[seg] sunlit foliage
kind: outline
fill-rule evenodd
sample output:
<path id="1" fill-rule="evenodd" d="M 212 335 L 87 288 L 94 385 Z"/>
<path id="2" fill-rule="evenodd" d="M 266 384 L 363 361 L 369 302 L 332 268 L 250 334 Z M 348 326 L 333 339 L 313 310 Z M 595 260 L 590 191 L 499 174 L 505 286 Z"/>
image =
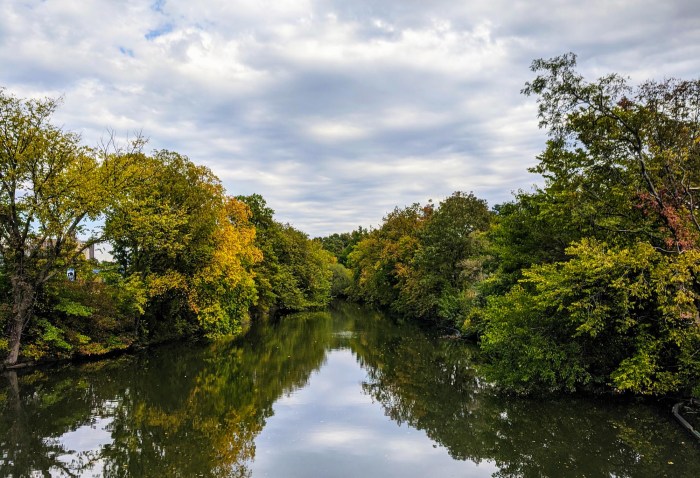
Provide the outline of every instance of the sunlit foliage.
<path id="1" fill-rule="evenodd" d="M 107 228 L 114 244 L 114 255 L 126 276 L 134 278 L 142 283 L 148 299 L 137 331 L 150 341 L 201 332 L 208 336 L 238 333 L 257 296 L 251 267 L 263 257 L 254 244 L 255 228 L 249 222 L 250 212 L 247 206 L 234 198 L 227 197 L 219 181 L 207 167 L 194 165 L 188 158 L 173 152 L 159 151 L 142 163 L 142 175 L 150 179 L 107 214 Z"/>
<path id="2" fill-rule="evenodd" d="M 121 198 L 122 193 L 133 185 L 135 179 L 134 168 L 142 156 L 140 149 L 143 143 L 139 137 L 126 149 L 107 148 L 99 150 L 82 146 L 78 134 L 65 131 L 51 123 L 51 117 L 58 106 L 58 101 L 50 99 L 36 100 L 19 99 L 0 89 L 0 255 L 1 281 L 9 287 L 11 310 L 6 316 L 8 345 L 7 364 L 13 364 L 18 360 L 22 334 L 33 321 L 37 298 L 42 294 L 46 284 L 79 256 L 83 250 L 103 238 L 101 229 L 88 229 L 88 222 L 96 219 Z M 82 242 L 76 241 L 80 234 L 88 238 Z"/>

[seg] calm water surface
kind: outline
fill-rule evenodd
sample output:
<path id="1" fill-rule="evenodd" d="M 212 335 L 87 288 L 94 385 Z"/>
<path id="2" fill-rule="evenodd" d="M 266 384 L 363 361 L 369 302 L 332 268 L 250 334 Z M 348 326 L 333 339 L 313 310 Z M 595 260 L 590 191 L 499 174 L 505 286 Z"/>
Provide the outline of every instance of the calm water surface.
<path id="1" fill-rule="evenodd" d="M 149 353 L 79 366 L 71 366 L 0 376 L 0 476 L 101 476 L 364 477 L 518 477 L 522 476 L 627 477 L 700 477 L 700 446 L 670 418 L 670 411 L 649 406 L 577 399 L 521 400 L 496 396 L 474 371 L 470 346 L 436 337 L 409 324 L 396 324 L 378 314 L 350 304 L 339 304 L 328 311 L 295 315 L 255 328 L 244 339 L 205 346 L 179 345 L 160 348 Z"/>

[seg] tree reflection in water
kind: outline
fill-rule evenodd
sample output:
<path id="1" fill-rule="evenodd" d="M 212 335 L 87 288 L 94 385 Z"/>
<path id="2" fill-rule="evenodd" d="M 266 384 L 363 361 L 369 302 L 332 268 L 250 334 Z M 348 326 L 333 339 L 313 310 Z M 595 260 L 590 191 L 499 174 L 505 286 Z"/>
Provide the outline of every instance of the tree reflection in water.
<path id="1" fill-rule="evenodd" d="M 616 476 L 621 477 L 700 476 L 700 446 L 683 434 L 663 409 L 638 404 L 564 397 L 539 400 L 501 396 L 479 378 L 475 365 L 477 348 L 422 331 L 414 325 L 393 323 L 377 315 L 373 320 L 362 321 L 363 333 L 350 343 L 368 377 L 362 389 L 381 405 L 392 420 L 424 431 L 435 442 L 445 447 L 453 458 L 478 463 L 486 460 L 495 462 L 499 469 L 497 477 L 548 476 Z"/>
<path id="2" fill-rule="evenodd" d="M 34 372 L 19 377 L 14 373 L 7 373 L 8 384 L 0 394 L 0 476 L 25 476 L 35 471 L 73 476 L 95 471 L 107 477 L 138 476 L 249 476 L 247 464 L 255 457 L 254 439 L 272 413 L 272 404 L 283 394 L 304 386 L 311 372 L 322 364 L 331 333 L 330 314 L 308 314 L 255 329 L 243 340 L 203 346 L 178 344 L 159 348 L 146 355 Z M 93 425 L 101 419 L 109 419 L 106 428 L 111 442 L 96 449 L 78 453 L 61 440 L 65 435 Z"/>
<path id="3" fill-rule="evenodd" d="M 415 325 L 398 323 L 352 304 L 339 303 L 329 311 L 298 314 L 257 326 L 244 339 L 207 345 L 177 344 L 153 349 L 150 353 L 76 366 L 57 367 L 20 374 L 6 372 L 0 392 L 0 476 L 26 476 L 32 474 L 74 476 L 98 474 L 110 477 L 143 476 L 214 476 L 247 477 L 256 452 L 255 440 L 272 415 L 274 401 L 305 386 L 313 372 L 323 366 L 327 350 L 350 349 L 367 375 L 362 387 L 393 421 L 419 429 L 457 460 L 496 463 L 499 476 L 700 476 L 700 449 L 662 412 L 648 406 L 567 398 L 527 400 L 497 396 L 480 379 L 474 367 L 474 349 L 463 343 L 441 339 Z"/>

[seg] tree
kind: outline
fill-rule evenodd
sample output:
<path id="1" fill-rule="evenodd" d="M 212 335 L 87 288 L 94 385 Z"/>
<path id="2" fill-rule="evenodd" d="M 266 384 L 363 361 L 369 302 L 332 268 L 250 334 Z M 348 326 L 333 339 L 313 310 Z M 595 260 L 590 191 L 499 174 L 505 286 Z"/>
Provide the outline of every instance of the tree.
<path id="1" fill-rule="evenodd" d="M 297 311 L 326 305 L 331 297 L 332 265 L 336 262 L 331 253 L 323 249 L 318 241 L 311 241 L 306 234 L 288 225 L 284 225 L 274 220 L 274 210 L 269 207 L 263 197 L 257 194 L 247 196 L 236 197 L 251 209 L 251 222 L 256 228 L 255 244 L 262 251 L 263 259 L 256 267 L 257 311 L 258 315 L 265 315 L 279 311 Z"/>
<path id="2" fill-rule="evenodd" d="M 418 309 L 413 311 L 413 315 L 444 320 L 454 323 L 465 314 L 471 295 L 469 288 L 480 278 L 483 250 L 483 232 L 487 230 L 490 223 L 491 217 L 486 201 L 478 198 L 472 193 L 455 192 L 440 203 L 418 235 L 420 246 L 413 260 L 414 286 L 409 293 L 409 302 L 417 303 Z"/>
<path id="3" fill-rule="evenodd" d="M 322 244 L 323 248 L 334 254 L 340 264 L 344 266 L 348 266 L 348 256 L 352 251 L 357 243 L 358 243 L 368 235 L 370 231 L 361 226 L 351 232 L 339 233 L 335 233 L 325 237 L 321 237 L 313 239 Z"/>
<path id="4" fill-rule="evenodd" d="M 425 206 L 416 203 L 402 209 L 397 207 L 385 217 L 381 227 L 372 231 L 358 243 L 348 257 L 349 264 L 353 272 L 354 285 L 351 289 L 351 297 L 371 304 L 393 309 L 396 305 L 402 288 L 402 283 L 410 272 L 411 263 L 420 244 L 418 234 L 425 225 L 434 211 L 432 203 Z"/>
<path id="5" fill-rule="evenodd" d="M 132 163 L 141 156 L 140 151 L 143 142 L 140 137 L 125 151 L 117 151 L 111 154 L 82 146 L 78 134 L 64 131 L 49 122 L 60 102 L 54 99 L 19 99 L 0 89 L 0 250 L 1 266 L 10 284 L 12 309 L 8 323 L 9 352 L 5 362 L 10 365 L 17 363 L 23 331 L 31 320 L 38 295 L 48 280 L 65 270 L 87 247 L 104 239 L 100 228 L 88 231 L 86 223 L 96 219 L 119 198 L 121 192 L 129 183 Z M 79 243 L 78 236 L 88 233 L 90 238 Z"/>
<path id="6" fill-rule="evenodd" d="M 520 392 L 593 388 L 661 395 L 694 389 L 700 395 L 700 261 L 700 81 L 665 80 L 634 87 L 616 73 L 588 83 L 575 70 L 575 56 L 571 54 L 547 60 L 536 60 L 531 67 L 539 75 L 523 89 L 524 93 L 538 95 L 540 125 L 549 129 L 550 140 L 533 171 L 545 176 L 546 186 L 532 195 L 520 195 L 518 202 L 505 208 L 495 235 L 499 257 L 507 259 L 500 268 L 501 279 L 485 309 L 486 329 L 481 344 L 491 361 L 487 371 L 505 388 Z M 504 293 L 504 288 L 516 281 L 520 282 Z"/>
<path id="7" fill-rule="evenodd" d="M 487 367 L 488 374 L 504 388 L 523 393 L 552 390 L 601 389 L 609 386 L 618 391 L 663 395 L 688 386 L 700 377 L 700 363 L 695 356 L 700 347 L 700 328 L 693 325 L 696 311 L 690 291 L 679 286 L 700 270 L 699 254 L 683 254 L 680 259 L 655 250 L 649 243 L 638 243 L 628 248 L 616 248 L 592 239 L 585 239 L 567 249 L 570 261 L 537 265 L 523 271 L 524 279 L 504 296 L 492 297 L 486 310 L 489 326 L 481 341 L 482 348 L 490 358 L 491 366 Z"/>
<path id="8" fill-rule="evenodd" d="M 608 238 L 628 240 L 632 237 L 650 241 L 658 248 L 679 253 L 700 246 L 700 80 L 683 80 L 647 81 L 635 89 L 620 75 L 612 74 L 590 83 L 574 70 L 576 55 L 568 54 L 548 60 L 535 60 L 532 65 L 533 71 L 541 73 L 522 90 L 527 95 L 538 95 L 540 125 L 549 129 L 550 139 L 538 165 L 532 171 L 543 175 L 548 181 L 547 190 L 561 200 L 563 207 L 569 207 L 596 229 L 606 231 Z"/>
<path id="9" fill-rule="evenodd" d="M 142 174 L 150 181 L 132 189 L 121 203 L 108 212 L 106 226 L 114 246 L 113 253 L 126 275 L 142 283 L 149 299 L 144 316 L 137 327 L 137 332 L 145 339 L 156 340 L 193 333 L 203 333 L 208 336 L 228 335 L 237 333 L 256 297 L 252 266 L 261 259 L 260 251 L 254 246 L 255 228 L 249 221 L 251 211 L 241 201 L 227 196 L 218 178 L 206 167 L 196 165 L 185 156 L 169 151 L 161 150 L 141 161 Z"/>
<path id="10" fill-rule="evenodd" d="M 483 233 L 489 226 L 491 217 L 486 202 L 469 193 L 455 192 L 436 206 L 431 202 L 424 206 L 417 203 L 403 209 L 397 208 L 386 216 L 381 227 L 366 234 L 354 247 L 348 258 L 354 277 L 354 285 L 349 289 L 354 298 L 385 307 L 398 314 L 423 319 L 448 321 L 451 325 L 464 314 L 472 295 L 469 289 L 479 279 L 483 252 Z"/>

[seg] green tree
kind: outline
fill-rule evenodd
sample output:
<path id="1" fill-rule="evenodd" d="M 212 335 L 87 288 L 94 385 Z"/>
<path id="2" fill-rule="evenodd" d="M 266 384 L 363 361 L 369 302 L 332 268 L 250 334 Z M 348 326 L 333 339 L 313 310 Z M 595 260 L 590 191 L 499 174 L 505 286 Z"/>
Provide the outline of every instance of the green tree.
<path id="1" fill-rule="evenodd" d="M 613 248 L 594 240 L 583 240 L 567 249 L 569 261 L 534 266 L 524 271 L 524 279 L 504 296 L 492 298 L 487 309 L 488 328 L 481 341 L 482 348 L 490 359 L 491 365 L 486 368 L 492 378 L 505 388 L 522 393 L 589 388 L 602 389 L 607 388 L 644 394 L 668 394 L 693 383 L 700 377 L 700 363 L 694 355 L 700 348 L 700 330 L 695 323 L 696 311 L 693 292 L 677 285 L 683 284 L 700 269 L 697 254 L 683 254 L 681 262 L 658 251 L 647 243 L 640 242 L 629 248 Z"/>
<path id="2" fill-rule="evenodd" d="M 387 308 L 393 312 L 415 318 L 446 321 L 450 325 L 457 323 L 464 315 L 474 297 L 473 288 L 483 273 L 484 233 L 488 228 L 491 218 L 486 202 L 469 193 L 455 192 L 436 207 L 431 202 L 424 206 L 417 203 L 403 209 L 397 208 L 385 218 L 381 227 L 370 232 L 357 244 L 349 255 L 349 263 L 353 273 L 354 284 L 350 289 L 353 298 Z"/>
<path id="3" fill-rule="evenodd" d="M 433 205 L 421 206 L 418 202 L 404 209 L 396 208 L 385 217 L 381 227 L 372 231 L 356 245 L 348 258 L 353 274 L 353 286 L 350 293 L 353 298 L 371 304 L 391 309 L 397 302 L 401 289 L 401 283 L 410 272 L 411 263 L 420 244 L 418 234 L 433 213 Z"/>
<path id="4" fill-rule="evenodd" d="M 473 296 L 472 287 L 481 277 L 484 248 L 483 234 L 489 227 L 491 216 L 486 201 L 479 199 L 471 193 L 456 192 L 440 203 L 417 235 L 419 245 L 409 267 L 405 269 L 405 273 L 400 287 L 401 291 L 395 309 L 416 317 L 445 320 L 453 324 L 463 317 Z"/>
<path id="5" fill-rule="evenodd" d="M 330 301 L 333 272 L 332 267 L 337 264 L 332 254 L 322 248 L 320 243 L 309 239 L 308 235 L 288 225 L 284 225 L 274 220 L 274 212 L 259 194 L 236 198 L 248 206 L 252 213 L 251 222 L 256 228 L 255 244 L 262 251 L 263 259 L 255 268 L 256 276 L 256 287 L 258 292 L 257 311 L 258 315 L 266 315 L 279 311 L 285 312 L 302 310 L 326 305 Z"/>
<path id="6" fill-rule="evenodd" d="M 227 196 L 217 177 L 206 167 L 196 165 L 183 155 L 168 151 L 157 151 L 152 157 L 144 158 L 141 164 L 142 175 L 150 180 L 133 190 L 121 204 L 111 209 L 107 217 L 107 229 L 112 239 L 115 257 L 126 275 L 141 283 L 146 292 L 148 300 L 143 318 L 137 326 L 137 330 L 147 341 L 197 333 L 213 336 L 237 333 L 255 299 L 256 294 L 251 267 L 261 259 L 259 250 L 254 246 L 255 228 L 249 223 L 250 211 L 243 203 Z"/>
<path id="7" fill-rule="evenodd" d="M 332 253 L 337 258 L 338 262 L 344 266 L 348 266 L 348 257 L 357 243 L 358 243 L 368 235 L 370 231 L 361 226 L 351 232 L 347 233 L 335 233 L 325 237 L 315 238 L 316 241 L 319 241 L 324 249 Z"/>
<path id="8" fill-rule="evenodd" d="M 538 95 L 540 125 L 549 129 L 550 139 L 538 165 L 532 171 L 543 175 L 547 181 L 547 191 L 559 201 L 560 207 L 569 207 L 582 223 L 587 222 L 594 231 L 605 231 L 608 240 L 627 241 L 639 238 L 665 250 L 678 252 L 699 247 L 700 230 L 700 81 L 667 80 L 662 82 L 649 81 L 637 87 L 630 86 L 627 80 L 614 73 L 590 83 L 574 70 L 576 62 L 575 54 L 569 54 L 549 60 L 536 60 L 532 66 L 533 71 L 541 73 L 522 90 L 527 95 Z"/>
<path id="9" fill-rule="evenodd" d="M 12 308 L 8 322 L 8 354 L 5 362 L 11 365 L 17 362 L 22 336 L 33 315 L 37 299 L 46 283 L 53 277 L 62 273 L 87 247 L 105 238 L 99 228 L 88 231 L 86 223 L 94 220 L 117 201 L 130 181 L 133 161 L 140 158 L 141 139 L 137 139 L 127 151 L 109 154 L 82 146 L 78 134 L 64 131 L 51 123 L 51 117 L 58 105 L 57 99 L 21 100 L 0 89 L 0 250 L 1 266 L 10 286 Z M 76 239 L 82 235 L 90 235 L 87 240 L 80 242 Z"/>
<path id="10" fill-rule="evenodd" d="M 522 277 L 521 271 L 535 264 L 566 260 L 565 250 L 572 241 L 582 238 L 580 227 L 572 227 L 571 209 L 567 207 L 557 207 L 553 198 L 545 191 L 540 189 L 532 193 L 519 192 L 513 202 L 501 204 L 494 207 L 494 220 L 488 232 L 488 253 L 494 257 L 495 272 L 480 285 L 490 294 L 503 294 Z"/>
<path id="11" fill-rule="evenodd" d="M 142 314 L 146 299 L 144 292 L 137 281 L 119 274 L 115 265 L 107 262 L 99 264 L 94 261 L 80 260 L 73 264 L 77 277 L 75 281 L 67 281 L 64 275 L 56 277 L 47 282 L 34 310 L 35 319 L 26 330 L 22 348 L 22 355 L 25 359 L 38 360 L 49 358 L 69 358 L 75 354 L 86 355 L 97 355 L 128 347 L 134 340 L 133 326 L 135 318 Z"/>
<path id="12" fill-rule="evenodd" d="M 505 207 L 492 236 L 501 260 L 496 287 L 485 311 L 486 328 L 481 345 L 491 359 L 490 374 L 506 388 L 521 392 L 601 388 L 660 395 L 697 388 L 700 383 L 700 359 L 697 355 L 700 326 L 700 261 L 699 195 L 700 171 L 700 81 L 647 82 L 636 88 L 615 73 L 588 83 L 575 70 L 575 55 L 533 61 L 533 70 L 540 74 L 523 91 L 538 96 L 540 124 L 549 130 L 550 138 L 533 171 L 545 176 L 546 186 L 532 195 L 521 195 L 516 203 Z M 502 296 L 515 281 L 520 282 Z"/>

